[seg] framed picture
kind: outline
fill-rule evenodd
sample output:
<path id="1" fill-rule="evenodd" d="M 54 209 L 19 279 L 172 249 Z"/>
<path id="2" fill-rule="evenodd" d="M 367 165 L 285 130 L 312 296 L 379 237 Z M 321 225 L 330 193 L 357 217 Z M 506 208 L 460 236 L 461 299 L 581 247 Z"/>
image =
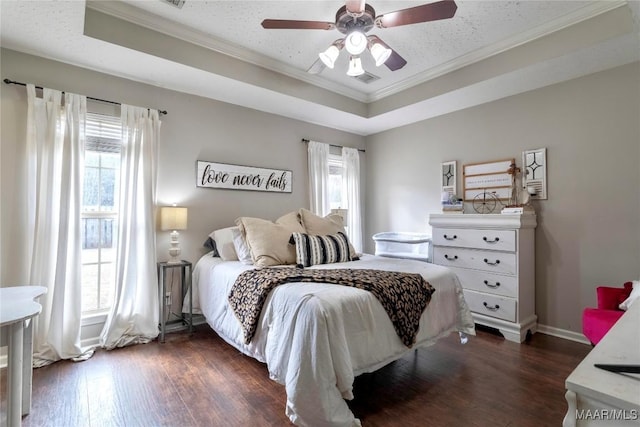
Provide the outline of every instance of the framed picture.
<path id="1" fill-rule="evenodd" d="M 441 190 L 443 194 L 446 193 L 450 196 L 449 197 L 457 194 L 456 186 L 457 166 L 457 161 L 451 161 L 442 163 L 441 168 Z"/>

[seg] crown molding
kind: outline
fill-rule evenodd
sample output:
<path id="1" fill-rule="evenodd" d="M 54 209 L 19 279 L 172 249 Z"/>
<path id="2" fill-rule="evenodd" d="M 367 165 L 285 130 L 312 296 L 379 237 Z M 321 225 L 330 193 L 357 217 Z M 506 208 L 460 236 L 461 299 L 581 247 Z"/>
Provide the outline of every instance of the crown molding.
<path id="1" fill-rule="evenodd" d="M 361 92 L 316 76 L 254 51 L 233 43 L 217 38 L 213 36 L 167 19 L 144 11 L 124 2 L 114 1 L 90 1 L 86 1 L 86 7 L 94 10 L 154 31 L 157 31 L 170 36 L 223 54 L 250 64 L 255 65 L 304 82 L 355 100 L 361 102 L 367 102 L 367 96 Z"/>
<path id="2" fill-rule="evenodd" d="M 462 68 L 468 66 L 553 33 L 623 6 L 628 4 L 627 0 L 602 0 L 591 4 L 541 25 L 480 49 L 474 51 L 412 76 L 396 84 L 390 85 L 371 94 L 367 98 L 367 102 L 374 102 L 382 99 Z"/>

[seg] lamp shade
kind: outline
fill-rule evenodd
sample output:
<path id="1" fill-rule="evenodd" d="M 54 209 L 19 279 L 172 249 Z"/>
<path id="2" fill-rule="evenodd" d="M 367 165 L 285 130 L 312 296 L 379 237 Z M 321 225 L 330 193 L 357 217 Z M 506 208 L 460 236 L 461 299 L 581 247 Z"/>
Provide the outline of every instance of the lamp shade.
<path id="1" fill-rule="evenodd" d="M 352 56 L 349 61 L 349 63 L 348 70 L 346 74 L 353 77 L 358 76 L 364 73 L 364 70 L 362 66 L 361 59 L 358 57 L 354 57 Z"/>
<path id="2" fill-rule="evenodd" d="M 373 43 L 370 49 L 371 54 L 375 61 L 376 66 L 380 66 L 386 62 L 392 53 L 391 49 L 387 48 L 379 43 Z"/>
<path id="3" fill-rule="evenodd" d="M 331 69 L 334 69 L 335 62 L 339 55 L 340 50 L 334 43 L 328 48 L 319 54 L 319 57 L 325 65 Z"/>
<path id="4" fill-rule="evenodd" d="M 161 230 L 165 231 L 168 230 L 186 230 L 187 226 L 188 214 L 188 209 L 185 207 L 169 206 L 161 207 L 160 218 L 160 222 Z"/>
<path id="5" fill-rule="evenodd" d="M 361 32 L 356 30 L 348 34 L 345 39 L 345 47 L 351 55 L 358 55 L 362 53 L 366 49 L 368 42 L 367 37 Z"/>

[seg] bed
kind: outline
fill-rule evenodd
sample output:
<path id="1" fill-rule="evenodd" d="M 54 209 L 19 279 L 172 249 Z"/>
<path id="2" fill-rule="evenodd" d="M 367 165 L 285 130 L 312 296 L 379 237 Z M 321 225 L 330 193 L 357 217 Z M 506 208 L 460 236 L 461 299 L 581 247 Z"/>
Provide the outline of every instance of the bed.
<path id="1" fill-rule="evenodd" d="M 416 349 L 430 345 L 453 332 L 459 332 L 463 343 L 468 335 L 475 335 L 473 318 L 464 300 L 461 286 L 454 273 L 445 267 L 413 260 L 386 258 L 370 255 L 362 255 L 359 260 L 309 266 L 310 269 L 368 269 L 414 273 L 422 275 L 435 290 L 427 307 L 419 318 L 419 328 L 413 345 L 409 347 L 402 343 L 381 303 L 369 292 L 357 288 L 324 283 L 293 282 L 277 286 L 268 294 L 254 334 L 249 344 L 245 342 L 240 322 L 230 307 L 228 298 L 233 285 L 240 274 L 257 266 L 239 261 L 228 261 L 209 253 L 199 260 L 194 269 L 193 293 L 194 311 L 202 313 L 210 326 L 228 343 L 243 353 L 266 364 L 271 379 L 285 386 L 287 395 L 286 414 L 294 425 L 320 427 L 327 426 L 344 427 L 361 426 L 360 422 L 349 409 L 345 401 L 353 398 L 352 388 L 355 377 L 363 373 L 372 372 Z"/>

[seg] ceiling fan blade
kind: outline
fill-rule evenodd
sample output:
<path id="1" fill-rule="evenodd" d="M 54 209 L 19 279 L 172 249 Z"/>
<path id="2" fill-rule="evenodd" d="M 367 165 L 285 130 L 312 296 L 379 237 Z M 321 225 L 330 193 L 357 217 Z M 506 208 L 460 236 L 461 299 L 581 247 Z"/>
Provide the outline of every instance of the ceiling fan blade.
<path id="1" fill-rule="evenodd" d="M 310 74 L 318 74 L 322 72 L 326 67 L 326 65 L 318 58 L 311 66 L 307 71 Z"/>
<path id="2" fill-rule="evenodd" d="M 378 43 L 382 44 L 385 48 L 391 49 L 392 52 L 389 58 L 384 63 L 390 71 L 395 71 L 402 68 L 407 64 L 407 61 L 403 58 L 394 50 L 386 43 L 376 35 L 370 35 L 369 40 L 374 43 Z"/>
<path id="3" fill-rule="evenodd" d="M 365 8 L 365 0 L 346 0 L 346 9 L 349 14 L 359 16 L 364 12 Z"/>
<path id="4" fill-rule="evenodd" d="M 262 21 L 262 27 L 266 29 L 306 29 L 329 30 L 335 28 L 335 24 L 330 22 L 312 21 L 289 20 L 271 19 L 266 19 Z"/>
<path id="5" fill-rule="evenodd" d="M 386 28 L 445 19 L 453 17 L 457 9 L 457 6 L 454 0 L 445 0 L 397 11 L 378 16 L 375 20 L 376 25 L 380 28 Z"/>
<path id="6" fill-rule="evenodd" d="M 395 71 L 402 68 L 403 67 L 407 64 L 407 61 L 399 55 L 396 51 L 392 49 L 392 53 L 385 63 L 385 66 L 392 71 Z"/>

